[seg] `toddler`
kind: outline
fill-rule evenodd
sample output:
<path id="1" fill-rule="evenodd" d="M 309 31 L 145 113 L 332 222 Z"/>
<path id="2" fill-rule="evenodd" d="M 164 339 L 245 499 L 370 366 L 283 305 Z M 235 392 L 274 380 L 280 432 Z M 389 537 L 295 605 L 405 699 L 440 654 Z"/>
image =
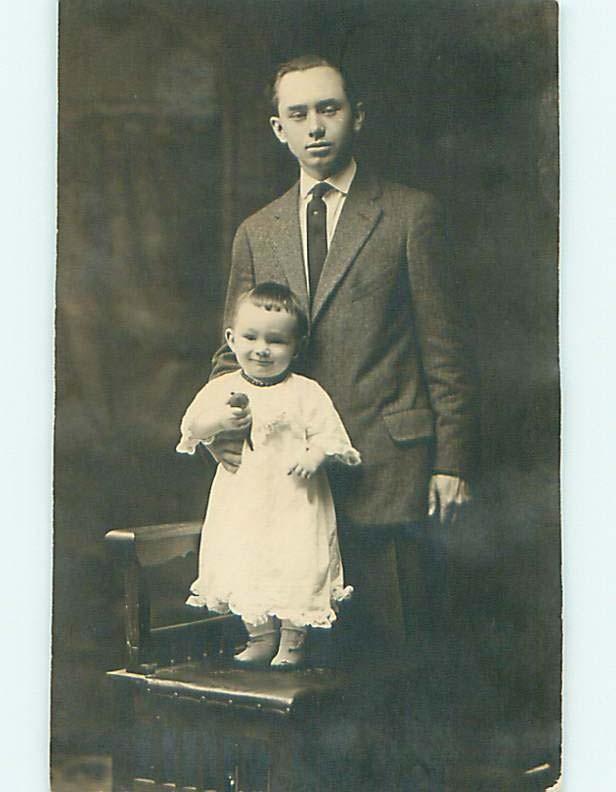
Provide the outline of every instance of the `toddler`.
<path id="1" fill-rule="evenodd" d="M 209 444 L 218 433 L 233 431 L 245 433 L 241 464 L 237 472 L 229 472 L 219 465 L 212 485 L 201 540 L 198 578 L 192 585 L 187 603 L 221 613 L 232 612 L 241 615 L 249 636 L 246 648 L 234 659 L 241 664 L 292 668 L 301 664 L 307 626 L 328 628 L 336 618 L 337 604 L 350 596 L 352 588 L 344 585 L 334 507 L 324 465 L 328 459 L 352 466 L 360 463 L 359 453 L 354 449 L 329 396 L 315 381 L 291 372 L 290 367 L 307 332 L 307 320 L 293 292 L 280 284 L 262 283 L 240 297 L 226 339 L 241 368 L 210 381 L 198 392 L 182 419 L 178 452 L 193 454 L 198 443 Z"/>

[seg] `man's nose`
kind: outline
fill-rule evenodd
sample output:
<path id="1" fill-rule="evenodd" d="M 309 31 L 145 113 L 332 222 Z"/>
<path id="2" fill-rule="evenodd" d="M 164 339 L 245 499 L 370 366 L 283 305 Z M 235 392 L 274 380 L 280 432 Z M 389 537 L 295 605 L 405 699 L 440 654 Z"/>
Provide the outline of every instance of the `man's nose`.
<path id="1" fill-rule="evenodd" d="M 309 134 L 311 138 L 315 139 L 319 139 L 323 136 L 325 131 L 323 123 L 321 118 L 319 114 L 315 112 L 309 115 Z"/>

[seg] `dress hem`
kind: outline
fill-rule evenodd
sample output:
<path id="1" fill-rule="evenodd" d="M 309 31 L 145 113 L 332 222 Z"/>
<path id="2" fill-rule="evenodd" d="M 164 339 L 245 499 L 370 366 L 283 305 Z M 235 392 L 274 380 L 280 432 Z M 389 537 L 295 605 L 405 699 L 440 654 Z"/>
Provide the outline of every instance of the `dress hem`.
<path id="1" fill-rule="evenodd" d="M 272 617 L 287 621 L 298 627 L 308 626 L 314 628 L 329 629 L 337 619 L 337 613 L 340 603 L 351 598 L 353 591 L 353 586 L 346 586 L 332 591 L 332 604 L 330 609 L 311 613 L 292 611 L 277 607 L 257 612 L 237 607 L 237 605 L 213 598 L 205 598 L 192 591 L 185 604 L 192 607 L 204 607 L 209 611 L 223 615 L 232 614 L 240 616 L 243 621 L 256 625 L 264 624 Z"/>

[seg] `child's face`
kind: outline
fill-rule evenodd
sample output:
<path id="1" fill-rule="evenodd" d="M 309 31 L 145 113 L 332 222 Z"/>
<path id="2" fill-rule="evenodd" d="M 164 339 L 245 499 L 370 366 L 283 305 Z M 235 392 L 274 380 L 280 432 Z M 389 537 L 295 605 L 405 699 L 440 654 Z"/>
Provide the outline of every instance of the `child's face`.
<path id="1" fill-rule="evenodd" d="M 298 344 L 296 336 L 297 331 L 295 318 L 285 311 L 267 310 L 246 300 L 239 306 L 233 328 L 226 329 L 227 342 L 235 354 L 239 364 L 247 375 L 260 379 L 272 379 L 285 372 L 290 366 L 292 360 L 296 353 Z"/>

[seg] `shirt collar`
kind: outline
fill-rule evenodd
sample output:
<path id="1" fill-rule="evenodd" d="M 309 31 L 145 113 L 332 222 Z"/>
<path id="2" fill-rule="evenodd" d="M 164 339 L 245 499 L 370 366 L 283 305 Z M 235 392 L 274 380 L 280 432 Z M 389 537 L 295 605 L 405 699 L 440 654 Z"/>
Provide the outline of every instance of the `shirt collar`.
<path id="1" fill-rule="evenodd" d="M 349 191 L 357 170 L 357 164 L 353 157 L 348 164 L 343 170 L 332 176 L 324 180 L 339 192 L 346 196 Z M 300 169 L 300 194 L 302 199 L 306 199 L 310 191 L 319 181 L 309 175 L 302 169 Z"/>

